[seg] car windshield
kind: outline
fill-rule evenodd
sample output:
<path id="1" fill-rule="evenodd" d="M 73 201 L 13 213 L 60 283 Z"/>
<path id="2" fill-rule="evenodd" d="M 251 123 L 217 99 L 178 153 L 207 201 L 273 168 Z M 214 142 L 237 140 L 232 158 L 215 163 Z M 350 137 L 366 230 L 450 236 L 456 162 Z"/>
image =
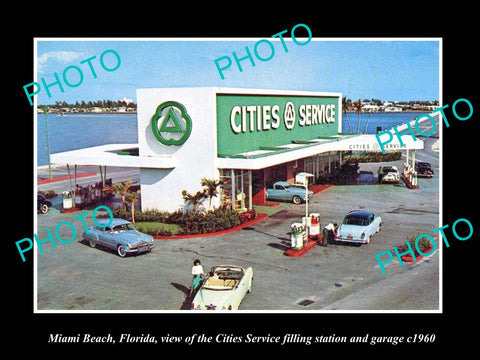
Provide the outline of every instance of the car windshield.
<path id="1" fill-rule="evenodd" d="M 368 218 L 360 216 L 349 216 L 344 218 L 343 224 L 350 225 L 357 225 L 364 226 L 369 224 Z"/>
<path id="2" fill-rule="evenodd" d="M 133 224 L 125 223 L 126 224 L 122 224 L 114 226 L 113 229 L 114 232 L 122 232 L 130 230 L 134 230 Z"/>

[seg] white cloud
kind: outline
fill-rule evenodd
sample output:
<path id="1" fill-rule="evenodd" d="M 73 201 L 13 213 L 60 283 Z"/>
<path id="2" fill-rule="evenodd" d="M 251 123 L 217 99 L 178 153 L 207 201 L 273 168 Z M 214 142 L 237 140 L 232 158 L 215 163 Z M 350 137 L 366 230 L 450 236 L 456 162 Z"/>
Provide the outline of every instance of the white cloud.
<path id="1" fill-rule="evenodd" d="M 66 63 L 71 62 L 85 55 L 81 52 L 67 51 L 51 51 L 43 54 L 37 59 L 37 68 L 38 72 L 43 72 L 47 62 L 54 61 L 61 63 Z M 59 71 L 61 70 L 63 69 L 59 69 Z"/>

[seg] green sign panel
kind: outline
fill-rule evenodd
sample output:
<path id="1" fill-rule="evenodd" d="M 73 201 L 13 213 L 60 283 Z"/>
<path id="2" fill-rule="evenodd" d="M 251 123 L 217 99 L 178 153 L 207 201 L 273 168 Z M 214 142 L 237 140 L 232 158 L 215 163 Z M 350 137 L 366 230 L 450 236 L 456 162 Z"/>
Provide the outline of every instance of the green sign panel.
<path id="1" fill-rule="evenodd" d="M 172 145 L 177 146 L 182 145 L 187 140 L 191 133 L 192 125 L 191 119 L 183 105 L 174 101 L 170 101 L 162 103 L 158 106 L 155 113 L 152 117 L 151 122 L 152 131 L 156 139 L 163 144 L 168 146 Z"/>
<path id="2" fill-rule="evenodd" d="M 217 130 L 218 156 L 230 156 L 261 149 L 289 144 L 295 141 L 306 141 L 330 136 L 337 135 L 339 114 L 338 97 L 300 96 L 242 95 L 218 94 L 216 99 L 217 107 Z"/>

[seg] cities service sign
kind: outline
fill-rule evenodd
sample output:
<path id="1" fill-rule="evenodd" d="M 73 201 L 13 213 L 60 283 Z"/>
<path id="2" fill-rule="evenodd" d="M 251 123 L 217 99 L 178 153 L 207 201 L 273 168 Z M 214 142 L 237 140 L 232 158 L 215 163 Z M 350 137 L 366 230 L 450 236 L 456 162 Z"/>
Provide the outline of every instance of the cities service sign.
<path id="1" fill-rule="evenodd" d="M 152 131 L 156 139 L 161 143 L 168 146 L 179 146 L 184 144 L 191 134 L 192 126 L 192 121 L 185 108 L 182 104 L 174 101 L 169 101 L 161 104 L 157 107 L 156 111 L 151 120 L 151 125 Z"/>

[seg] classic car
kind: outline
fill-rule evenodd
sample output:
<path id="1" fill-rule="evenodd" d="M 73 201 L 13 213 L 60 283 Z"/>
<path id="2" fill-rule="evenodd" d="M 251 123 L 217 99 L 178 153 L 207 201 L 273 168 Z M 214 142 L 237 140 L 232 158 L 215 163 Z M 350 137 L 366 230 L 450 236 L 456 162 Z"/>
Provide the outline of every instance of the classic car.
<path id="1" fill-rule="evenodd" d="M 103 219 L 97 220 L 97 224 L 90 227 L 87 231 L 83 233 L 83 238 L 88 241 L 90 246 L 93 248 L 98 245 L 115 251 L 120 257 L 124 257 L 128 254 L 137 254 L 145 252 L 149 252 L 155 247 L 152 236 L 140 232 L 136 230 L 131 222 L 123 219 L 114 218 L 109 225 L 110 219 Z"/>
<path id="2" fill-rule="evenodd" d="M 381 217 L 375 217 L 374 214 L 368 211 L 360 210 L 355 210 L 346 214 L 343 221 L 338 230 L 338 234 L 334 241 L 355 243 L 359 244 L 370 243 L 372 236 L 379 231 L 382 224 Z"/>
<path id="3" fill-rule="evenodd" d="M 191 303 L 191 310 L 238 310 L 240 304 L 246 294 L 251 292 L 253 277 L 253 270 L 250 266 L 246 269 L 239 266 L 233 265 L 214 265 L 207 278 L 203 282 Z"/>
<path id="4" fill-rule="evenodd" d="M 382 183 L 399 183 L 400 179 L 400 175 L 397 167 L 392 165 L 386 165 L 384 166 L 383 167 L 383 172 Z"/>
<path id="5" fill-rule="evenodd" d="M 50 206 L 51 208 L 52 204 L 49 200 L 47 200 L 43 195 L 37 194 L 37 211 L 42 213 L 45 214 L 48 212 Z"/>
<path id="6" fill-rule="evenodd" d="M 417 177 L 425 177 L 429 178 L 433 177 L 434 173 L 434 171 L 432 168 L 430 163 L 421 161 L 417 161 L 415 164 L 415 169 L 417 173 Z"/>
<path id="7" fill-rule="evenodd" d="M 301 202 L 306 200 L 306 192 L 305 187 L 287 182 L 283 181 L 278 181 L 273 184 L 273 188 L 266 188 L 266 194 L 267 200 L 287 201 L 291 201 L 295 204 L 300 204 Z M 313 195 L 313 191 L 308 191 L 309 198 Z"/>

